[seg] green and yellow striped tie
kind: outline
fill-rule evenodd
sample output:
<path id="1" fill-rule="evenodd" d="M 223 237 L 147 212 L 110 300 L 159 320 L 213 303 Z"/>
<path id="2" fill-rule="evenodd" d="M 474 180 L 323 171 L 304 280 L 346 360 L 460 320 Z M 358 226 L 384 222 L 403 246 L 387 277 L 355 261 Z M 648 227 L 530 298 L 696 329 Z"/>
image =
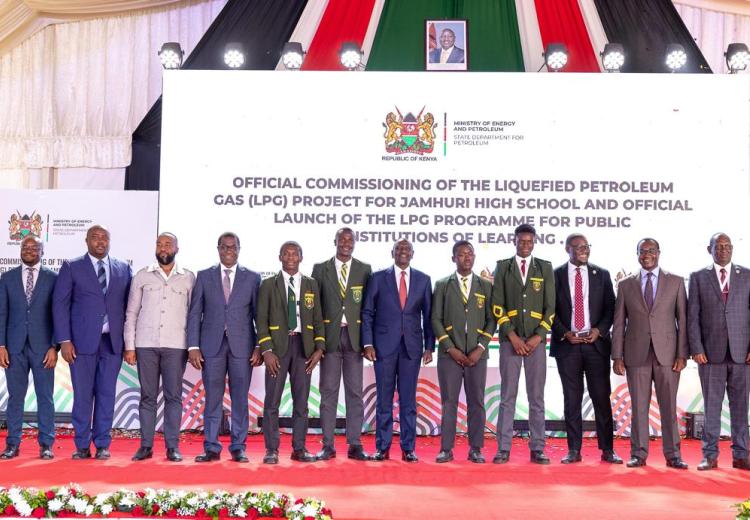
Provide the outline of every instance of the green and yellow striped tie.
<path id="1" fill-rule="evenodd" d="M 340 294 L 343 301 L 346 295 L 346 291 L 347 269 L 347 264 L 343 263 L 341 269 L 341 273 L 339 278 L 339 282 Z"/>
<path id="2" fill-rule="evenodd" d="M 463 277 L 461 278 L 462 282 L 462 291 L 463 301 L 464 305 L 466 305 L 468 301 L 468 287 L 467 285 L 468 277 Z"/>

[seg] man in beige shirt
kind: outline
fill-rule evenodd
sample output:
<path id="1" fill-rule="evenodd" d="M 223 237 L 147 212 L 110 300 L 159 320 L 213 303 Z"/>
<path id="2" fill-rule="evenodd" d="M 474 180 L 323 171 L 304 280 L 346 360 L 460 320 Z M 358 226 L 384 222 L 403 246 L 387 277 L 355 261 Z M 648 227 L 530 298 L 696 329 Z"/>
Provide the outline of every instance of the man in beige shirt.
<path id="1" fill-rule="evenodd" d="M 170 233 L 162 233 L 156 238 L 156 263 L 140 270 L 133 279 L 130 290 L 124 331 L 125 347 L 124 360 L 131 365 L 137 364 L 141 391 L 139 414 L 141 433 L 141 445 L 131 460 L 138 461 L 152 457 L 154 434 L 156 426 L 159 379 L 161 377 L 164 396 L 164 417 L 163 428 L 168 460 L 178 462 L 183 460 L 178 448 L 179 435 L 182 413 L 182 380 L 187 363 L 186 330 L 187 314 L 195 278 L 193 273 L 177 265 L 175 259 L 179 250 L 177 237 Z"/>

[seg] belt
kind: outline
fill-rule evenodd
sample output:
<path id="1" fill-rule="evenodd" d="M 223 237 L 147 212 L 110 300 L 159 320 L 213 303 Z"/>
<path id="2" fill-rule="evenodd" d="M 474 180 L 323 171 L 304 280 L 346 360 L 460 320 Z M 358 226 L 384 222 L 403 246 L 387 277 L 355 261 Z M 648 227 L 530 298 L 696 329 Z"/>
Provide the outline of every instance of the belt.
<path id="1" fill-rule="evenodd" d="M 290 336 L 298 336 L 302 334 L 299 332 L 290 331 L 288 334 Z"/>

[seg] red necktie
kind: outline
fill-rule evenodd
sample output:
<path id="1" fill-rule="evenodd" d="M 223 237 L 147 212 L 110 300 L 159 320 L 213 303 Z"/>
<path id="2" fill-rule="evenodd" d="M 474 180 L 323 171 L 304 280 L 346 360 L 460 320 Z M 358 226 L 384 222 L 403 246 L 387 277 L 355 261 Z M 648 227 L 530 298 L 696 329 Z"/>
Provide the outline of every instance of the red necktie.
<path id="1" fill-rule="evenodd" d="M 400 279 L 399 290 L 399 297 L 402 311 L 405 307 L 407 299 L 406 273 L 402 270 Z"/>
<path id="2" fill-rule="evenodd" d="M 522 278 L 525 278 L 526 274 L 526 261 L 527 260 L 523 259 L 521 261 L 521 270 Z"/>
<path id="3" fill-rule="evenodd" d="M 585 323 L 583 293 L 583 287 L 581 270 L 578 266 L 576 269 L 575 282 L 574 309 L 574 325 L 577 331 L 583 330 Z"/>
<path id="4" fill-rule="evenodd" d="M 728 282 L 726 280 L 726 271 L 723 267 L 720 271 L 720 283 L 722 291 L 722 298 L 725 306 L 728 300 L 729 290 Z"/>

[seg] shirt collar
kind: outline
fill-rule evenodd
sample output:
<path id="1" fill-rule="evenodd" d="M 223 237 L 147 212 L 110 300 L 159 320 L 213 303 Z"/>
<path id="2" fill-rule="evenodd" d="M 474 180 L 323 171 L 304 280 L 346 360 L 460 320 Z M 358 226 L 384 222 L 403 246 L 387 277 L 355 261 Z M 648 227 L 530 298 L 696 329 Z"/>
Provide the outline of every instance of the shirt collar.
<path id="1" fill-rule="evenodd" d="M 723 267 L 718 264 L 714 263 L 714 269 L 718 276 L 719 275 L 721 269 L 725 269 L 727 275 L 729 274 L 732 268 L 732 264 L 731 262 L 724 266 Z"/>
<path id="2" fill-rule="evenodd" d="M 647 277 L 647 273 L 651 272 L 654 278 L 658 278 L 660 274 L 660 267 L 656 266 L 652 271 L 646 271 L 645 269 L 641 268 L 640 270 L 642 279 Z"/>
<path id="3" fill-rule="evenodd" d="M 87 255 L 94 266 L 97 266 L 100 260 L 89 253 L 87 253 Z M 109 257 L 108 255 L 101 259 L 101 260 L 105 265 L 109 266 Z"/>
<path id="4" fill-rule="evenodd" d="M 470 272 L 469 274 L 465 276 L 470 285 L 473 280 L 473 272 Z M 463 274 L 462 276 L 458 271 L 455 271 L 455 275 L 460 282 L 462 278 L 464 278 Z"/>
<path id="5" fill-rule="evenodd" d="M 452 52 L 455 46 L 456 45 L 452 46 L 447 49 L 441 47 L 441 52 L 445 53 L 449 53 Z"/>
<path id="6" fill-rule="evenodd" d="M 232 267 L 228 267 L 220 263 L 220 269 L 223 274 L 228 268 L 232 274 L 236 273 L 237 268 L 238 264 L 234 264 Z"/>
<path id="7" fill-rule="evenodd" d="M 148 272 L 160 271 L 165 274 L 161 266 L 157 261 L 148 266 L 147 269 Z M 184 270 L 176 261 L 171 272 L 172 273 L 180 274 L 180 275 L 184 274 Z M 225 268 L 222 266 L 223 270 Z"/>
<path id="8" fill-rule="evenodd" d="M 531 255 L 525 258 L 523 258 L 517 255 L 515 255 L 515 259 L 518 265 L 520 265 L 520 263 L 522 260 L 526 260 L 526 265 L 527 267 L 531 264 L 533 256 Z"/>
<path id="9" fill-rule="evenodd" d="M 38 263 L 32 266 L 29 266 L 25 264 L 22 264 L 22 269 L 24 270 L 28 270 L 31 268 L 35 269 L 36 272 L 40 272 L 41 262 L 38 262 Z"/>
<path id="10" fill-rule="evenodd" d="M 340 270 L 342 265 L 346 264 L 348 268 L 350 268 L 352 263 L 352 258 L 351 258 L 346 262 L 344 262 L 340 260 L 336 257 L 334 257 L 335 266 L 337 270 Z"/>
<path id="11" fill-rule="evenodd" d="M 410 266 L 407 266 L 407 268 L 402 270 L 401 268 L 394 264 L 394 271 L 397 273 L 401 273 L 399 272 L 403 271 L 405 272 L 407 277 L 410 276 Z"/>
<path id="12" fill-rule="evenodd" d="M 585 264 L 578 266 L 569 261 L 568 264 L 568 271 L 571 272 L 575 272 L 576 269 L 580 268 L 582 272 L 587 272 L 588 267 L 587 264 Z"/>

